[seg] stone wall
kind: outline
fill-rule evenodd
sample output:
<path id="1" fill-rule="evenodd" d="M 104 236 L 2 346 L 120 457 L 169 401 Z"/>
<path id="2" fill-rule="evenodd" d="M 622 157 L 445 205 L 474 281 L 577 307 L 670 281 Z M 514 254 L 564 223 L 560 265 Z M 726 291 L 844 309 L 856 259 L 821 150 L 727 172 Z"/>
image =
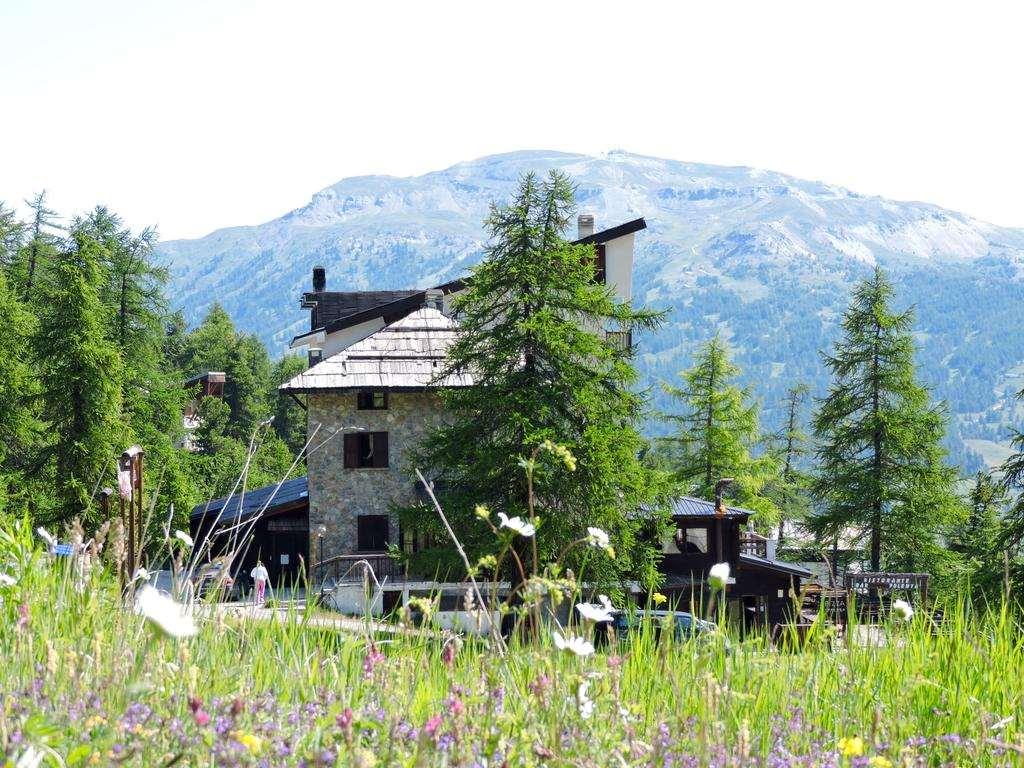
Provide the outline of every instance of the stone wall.
<path id="1" fill-rule="evenodd" d="M 321 524 L 327 528 L 323 543 L 323 558 L 357 552 L 357 516 L 361 514 L 388 514 L 391 506 L 408 504 L 416 500 L 414 467 L 407 465 L 407 452 L 419 442 L 440 417 L 442 408 L 439 397 L 434 392 L 390 392 L 387 410 L 357 410 L 355 392 L 311 393 L 308 398 L 308 424 L 310 433 L 320 425 L 311 447 L 328 440 L 308 458 L 310 554 L 318 553 L 316 531 Z M 389 468 L 345 469 L 342 433 L 360 428 L 370 431 L 388 431 Z M 392 514 L 389 539 L 393 543 L 398 544 L 398 522 Z"/>

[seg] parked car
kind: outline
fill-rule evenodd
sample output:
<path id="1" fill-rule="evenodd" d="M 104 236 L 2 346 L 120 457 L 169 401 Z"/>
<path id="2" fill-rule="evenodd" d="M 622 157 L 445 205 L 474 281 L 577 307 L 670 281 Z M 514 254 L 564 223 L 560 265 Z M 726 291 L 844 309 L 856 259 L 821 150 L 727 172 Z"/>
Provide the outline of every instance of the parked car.
<path id="1" fill-rule="evenodd" d="M 672 626 L 675 641 L 681 641 L 700 637 L 709 638 L 718 632 L 718 627 L 714 624 L 689 613 L 659 610 L 637 610 L 632 612 L 616 611 L 610 623 L 617 638 L 628 641 L 631 635 L 641 630 L 645 623 L 649 623 L 655 633 L 655 638 L 659 639 L 667 627 Z M 607 634 L 599 631 L 596 637 L 607 639 Z"/>

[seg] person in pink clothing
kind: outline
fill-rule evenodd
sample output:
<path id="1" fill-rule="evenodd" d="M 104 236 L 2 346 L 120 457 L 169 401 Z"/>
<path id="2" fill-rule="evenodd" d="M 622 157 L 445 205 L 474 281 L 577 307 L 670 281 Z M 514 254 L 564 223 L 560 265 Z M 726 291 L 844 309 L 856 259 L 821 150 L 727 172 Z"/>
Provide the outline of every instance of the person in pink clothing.
<path id="1" fill-rule="evenodd" d="M 269 574 L 261 560 L 258 560 L 256 565 L 249 574 L 254 579 L 254 604 L 260 606 L 264 605 L 267 584 L 269 579 Z"/>

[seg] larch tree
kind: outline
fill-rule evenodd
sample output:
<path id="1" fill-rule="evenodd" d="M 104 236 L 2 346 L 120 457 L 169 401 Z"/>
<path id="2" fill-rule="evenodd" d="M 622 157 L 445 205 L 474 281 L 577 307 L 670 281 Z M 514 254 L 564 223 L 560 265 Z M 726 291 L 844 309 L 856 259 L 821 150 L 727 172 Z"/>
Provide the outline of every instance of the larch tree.
<path id="1" fill-rule="evenodd" d="M 54 509 L 42 515 L 53 520 L 64 520 L 80 514 L 95 519 L 93 493 L 103 479 L 113 478 L 113 458 L 123 450 L 125 431 L 121 409 L 121 367 L 119 355 L 106 336 L 107 317 L 100 296 L 102 277 L 99 263 L 101 247 L 89 234 L 73 233 L 67 248 L 59 254 L 38 287 L 40 318 L 34 344 L 40 383 L 41 416 L 46 425 L 47 445 L 40 453 L 40 459 L 51 465 L 56 489 Z"/>
<path id="2" fill-rule="evenodd" d="M 814 492 L 822 507 L 812 522 L 816 534 L 829 541 L 849 530 L 867 538 L 871 570 L 885 568 L 908 571 L 937 566 L 943 556 L 935 536 L 938 531 L 954 522 L 963 509 L 954 488 L 958 471 L 944 463 L 946 452 L 942 445 L 946 424 L 944 405 L 932 402 L 928 389 L 917 381 L 912 334 L 913 310 L 897 313 L 891 307 L 894 291 L 884 272 L 879 268 L 856 288 L 842 323 L 843 334 L 830 354 L 823 356 L 833 378 L 827 395 L 820 403 L 812 424 L 818 443 Z"/>
<path id="3" fill-rule="evenodd" d="M 59 249 L 59 239 L 50 231 L 56 228 L 57 212 L 46 207 L 46 192 L 42 191 L 25 203 L 32 212 L 32 220 L 29 228 L 28 239 L 22 249 L 16 274 L 23 298 L 27 300 L 33 297 L 33 293 L 41 275 L 56 256 Z"/>
<path id="4" fill-rule="evenodd" d="M 35 319 L 8 283 L 4 270 L 0 270 L 0 317 L 4 317 L 4 328 L 0 338 L 0 513 L 20 507 L 27 499 L 25 471 L 40 439 L 32 401 L 37 387 L 28 347 L 35 330 Z"/>
<path id="5" fill-rule="evenodd" d="M 776 457 L 764 449 L 764 440 L 759 425 L 758 408 L 749 391 L 736 383 L 741 370 L 732 362 L 726 343 L 717 334 L 697 350 L 692 367 L 681 374 L 683 385 L 663 384 L 665 391 L 679 402 L 683 413 L 667 414 L 666 418 L 677 425 L 676 433 L 661 440 L 666 448 L 676 481 L 683 493 L 706 499 L 713 498 L 717 482 L 728 477 L 734 481 L 726 492 L 727 500 L 756 512 L 762 526 L 776 523 L 780 512 L 769 492 L 771 482 L 779 475 Z"/>
<path id="6" fill-rule="evenodd" d="M 1018 588 L 1024 586 L 1024 508 L 1024 430 L 1014 429 L 1011 433 L 1011 444 L 1014 451 L 1000 467 L 1003 488 L 1011 497 L 1003 527 L 999 548 L 998 556 L 1005 556 L 1010 562 L 1011 576 Z M 1024 401 L 1024 389 L 1017 393 L 1017 400 Z"/>
<path id="7" fill-rule="evenodd" d="M 804 520 L 810 511 L 811 503 L 809 494 L 810 478 L 800 464 L 808 452 L 808 437 L 803 427 L 803 412 L 809 391 L 807 384 L 797 383 L 788 389 L 784 405 L 785 422 L 781 430 L 774 438 L 779 465 L 779 475 L 772 485 L 771 492 L 780 511 L 778 530 L 778 540 L 780 545 L 786 540 L 786 523 Z"/>
<path id="8" fill-rule="evenodd" d="M 662 316 L 616 301 L 611 290 L 596 279 L 594 247 L 569 243 L 563 236 L 575 209 L 573 187 L 566 176 L 553 171 L 543 180 L 531 173 L 523 177 L 511 203 L 492 206 L 486 225 L 490 238 L 484 260 L 473 269 L 465 292 L 454 302 L 461 329 L 440 377 L 471 375 L 475 386 L 449 389 L 443 395 L 449 418 L 425 439 L 412 463 L 441 481 L 437 485 L 443 506 L 471 555 L 494 551 L 491 530 L 473 516 L 476 504 L 510 516 L 528 516 L 528 487 L 523 465 L 546 440 L 569 447 L 576 459 L 575 470 L 543 453 L 533 483 L 539 527 L 536 540 L 540 562 L 552 560 L 567 543 L 585 535 L 588 525 L 608 531 L 618 558 L 595 557 L 592 550 L 573 550 L 568 564 L 585 565 L 588 578 L 610 580 L 628 573 L 653 575 L 654 550 L 637 539 L 643 525 L 638 512 L 655 499 L 656 476 L 637 457 L 645 444 L 636 427 L 645 407 L 632 361 L 634 351 L 607 338 L 605 330 L 640 330 L 654 327 Z M 435 511 L 425 506 L 403 512 L 407 524 L 444 540 Z M 441 567 L 442 548 L 424 554 L 424 568 Z"/>

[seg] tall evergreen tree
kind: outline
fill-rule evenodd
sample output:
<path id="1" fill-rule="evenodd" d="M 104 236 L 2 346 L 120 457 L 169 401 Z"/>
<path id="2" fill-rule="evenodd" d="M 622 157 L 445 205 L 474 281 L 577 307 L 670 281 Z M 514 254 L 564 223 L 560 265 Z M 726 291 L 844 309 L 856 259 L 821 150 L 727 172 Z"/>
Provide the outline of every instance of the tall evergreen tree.
<path id="1" fill-rule="evenodd" d="M 727 492 L 727 498 L 732 502 L 758 512 L 761 524 L 775 523 L 778 516 L 778 508 L 769 494 L 769 484 L 779 473 L 775 457 L 767 451 L 754 455 L 764 442 L 759 426 L 758 408 L 749 391 L 736 385 L 740 370 L 731 360 L 726 343 L 716 334 L 696 352 L 693 366 L 682 374 L 683 386 L 664 385 L 665 391 L 677 400 L 684 409 L 683 414 L 670 414 L 666 417 L 678 425 L 678 433 L 662 440 L 668 449 L 676 480 L 684 492 L 705 499 L 713 499 L 716 482 L 731 477 L 734 482 Z"/>
<path id="2" fill-rule="evenodd" d="M 772 493 L 780 510 L 778 537 L 780 544 L 785 541 L 786 523 L 805 519 L 810 510 L 809 486 L 810 478 L 802 469 L 801 462 L 807 453 L 807 437 L 802 424 L 802 413 L 809 390 L 807 384 L 797 383 L 788 389 L 784 408 L 785 422 L 781 431 L 775 438 L 780 466 L 780 471 L 777 481 L 773 483 Z"/>
<path id="3" fill-rule="evenodd" d="M 0 337 L 0 512 L 12 507 L 11 501 L 19 497 L 24 501 L 27 491 L 24 472 L 39 440 L 38 425 L 31 403 L 37 384 L 30 362 L 29 345 L 35 329 L 35 319 L 8 284 L 4 271 L 0 269 L 0 317 L 4 318 L 4 327 Z"/>
<path id="4" fill-rule="evenodd" d="M 869 537 L 870 569 L 912 570 L 935 566 L 940 555 L 935 538 L 936 531 L 954 520 L 961 509 L 954 487 L 957 471 L 945 465 L 942 441 L 947 421 L 943 405 L 932 403 L 927 389 L 917 381 L 912 337 L 913 311 L 897 313 L 890 308 L 894 290 L 880 267 L 857 287 L 842 322 L 843 335 L 825 361 L 834 379 L 814 418 L 814 430 L 819 443 L 815 494 L 824 508 L 814 520 L 815 531 L 829 540 L 850 527 Z"/>
<path id="5" fill-rule="evenodd" d="M 603 328 L 642 329 L 654 327 L 661 316 L 617 302 L 609 289 L 595 281 L 594 248 L 569 244 L 562 236 L 574 210 L 574 191 L 567 177 L 554 171 L 543 181 L 531 173 L 522 178 L 515 198 L 507 205 L 494 205 L 487 220 L 490 242 L 484 260 L 473 270 L 466 292 L 455 301 L 462 331 L 449 353 L 449 362 L 442 376 L 472 375 L 476 386 L 448 390 L 443 396 L 451 417 L 427 438 L 413 464 L 443 477 L 442 502 L 471 552 L 492 551 L 493 541 L 488 529 L 472 516 L 477 503 L 511 516 L 528 514 L 528 489 L 521 462 L 547 439 L 569 447 L 577 459 L 575 471 L 554 462 L 540 462 L 535 487 L 537 513 L 542 523 L 536 541 L 542 562 L 553 558 L 566 543 L 585 534 L 587 525 L 607 529 L 620 558 L 589 558 L 587 576 L 607 578 L 648 568 L 652 555 L 637 540 L 636 510 L 652 499 L 652 474 L 637 458 L 644 443 L 636 428 L 644 403 L 634 388 L 637 379 L 630 349 L 623 349 L 606 339 Z M 409 512 L 406 519 L 419 529 L 442 533 L 432 510 L 420 509 Z"/>
<path id="6" fill-rule="evenodd" d="M 304 447 L 307 437 L 307 420 L 305 410 L 291 397 L 278 393 L 275 406 L 273 428 L 293 453 L 299 453 Z M 276 386 L 286 382 L 307 369 L 307 358 L 297 355 L 284 355 L 273 365 L 272 381 Z"/>
<path id="7" fill-rule="evenodd" d="M 40 273 L 45 270 L 50 262 L 57 254 L 59 247 L 58 238 L 50 231 L 56 228 L 57 212 L 46 207 L 46 192 L 44 191 L 24 203 L 32 210 L 32 220 L 30 225 L 29 238 L 22 250 L 19 261 L 19 268 L 16 272 L 23 296 L 26 300 L 33 296 L 34 288 L 38 281 Z"/>
<path id="8" fill-rule="evenodd" d="M 19 220 L 15 211 L 0 201 L 0 268 L 6 273 L 14 266 L 18 254 L 21 248 L 26 229 L 23 223 Z M 8 283 L 10 277 L 8 273 Z"/>
<path id="9" fill-rule="evenodd" d="M 40 379 L 41 414 L 51 440 L 41 454 L 43 460 L 52 462 L 57 494 L 51 517 L 65 519 L 88 512 L 92 507 L 93 491 L 123 446 L 124 429 L 121 417 L 121 372 L 119 355 L 106 338 L 106 318 L 100 294 L 102 276 L 98 262 L 101 246 L 85 233 L 74 233 L 67 249 L 48 270 L 47 278 L 39 287 L 40 321 L 34 344 Z"/>
<path id="10" fill-rule="evenodd" d="M 973 589 L 987 595 L 999 594 L 1004 568 L 1005 524 L 1004 515 L 1010 498 L 1006 488 L 987 471 L 979 471 L 976 475 L 967 498 L 968 511 L 966 520 L 954 529 L 949 537 L 951 548 L 961 556 L 963 570 Z"/>
<path id="11" fill-rule="evenodd" d="M 1024 585 L 1024 560 L 1022 556 L 1024 548 L 1024 431 L 1015 429 L 1011 432 L 1011 444 L 1015 452 L 1010 455 L 1000 468 L 1004 490 L 1013 497 L 1007 512 L 1000 544 L 1000 551 L 1006 551 L 1013 560 L 1011 564 L 1017 586 Z M 1024 389 L 1017 393 L 1017 400 L 1024 401 Z"/>

